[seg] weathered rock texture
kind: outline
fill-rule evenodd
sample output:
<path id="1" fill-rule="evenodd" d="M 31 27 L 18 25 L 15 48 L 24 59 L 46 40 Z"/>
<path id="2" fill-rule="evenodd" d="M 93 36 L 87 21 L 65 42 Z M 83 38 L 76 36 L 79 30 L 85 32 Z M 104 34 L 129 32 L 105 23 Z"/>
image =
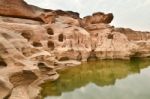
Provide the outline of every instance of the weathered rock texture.
<path id="1" fill-rule="evenodd" d="M 70 11 L 53 10 L 43 9 L 33 6 L 29 5 L 22 0 L 0 0 L 0 64 L 0 99 L 6 98 L 9 99 L 37 99 L 41 97 L 37 97 L 40 89 L 39 85 L 47 80 L 54 80 L 58 78 L 58 75 L 55 70 L 63 67 L 77 65 L 82 61 L 87 61 L 93 59 L 129 59 L 133 57 L 150 57 L 150 32 L 144 32 L 136 31 L 129 29 L 119 28 L 115 28 L 109 24 L 113 19 L 113 14 L 106 14 L 99 12 L 95 13 L 91 16 L 80 18 L 78 13 Z"/>

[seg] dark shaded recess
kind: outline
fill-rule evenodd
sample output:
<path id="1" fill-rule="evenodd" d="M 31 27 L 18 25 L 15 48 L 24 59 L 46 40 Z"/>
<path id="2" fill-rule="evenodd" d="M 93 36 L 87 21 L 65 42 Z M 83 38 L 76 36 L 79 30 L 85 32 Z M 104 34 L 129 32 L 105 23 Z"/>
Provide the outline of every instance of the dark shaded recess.
<path id="1" fill-rule="evenodd" d="M 63 34 L 61 34 L 58 36 L 58 40 L 61 42 L 63 42 L 64 37 Z"/>
<path id="2" fill-rule="evenodd" d="M 35 47 L 42 47 L 42 44 L 39 42 L 34 42 L 31 44 Z"/>
<path id="3" fill-rule="evenodd" d="M 46 72 L 52 70 L 51 68 L 47 67 L 47 65 L 45 63 L 41 62 L 39 64 L 38 62 L 38 67 L 42 72 Z"/>
<path id="4" fill-rule="evenodd" d="M 54 62 L 54 66 L 58 66 L 58 63 L 56 62 Z"/>
<path id="5" fill-rule="evenodd" d="M 42 62 L 38 63 L 38 67 L 41 68 L 41 67 L 45 67 L 45 63 L 40 63 Z"/>
<path id="6" fill-rule="evenodd" d="M 109 39 L 113 39 L 114 34 L 113 36 L 113 34 L 108 34 L 107 38 Z"/>
<path id="7" fill-rule="evenodd" d="M 7 65 L 5 61 L 1 61 L 0 59 L 0 66 L 2 66 L 6 67 Z"/>
<path id="8" fill-rule="evenodd" d="M 114 17 L 112 13 L 108 13 L 107 16 L 109 17 L 106 18 L 106 22 L 104 23 L 111 23 L 111 21 L 112 21 Z"/>
<path id="9" fill-rule="evenodd" d="M 0 67 L 3 66 L 1 67 L 6 67 L 7 65 L 7 64 L 0 56 Z"/>
<path id="10" fill-rule="evenodd" d="M 61 61 L 66 61 L 70 59 L 67 57 L 62 57 L 58 60 Z"/>
<path id="11" fill-rule="evenodd" d="M 11 95 L 11 93 L 8 94 L 8 95 L 3 98 L 4 99 L 9 99 Z"/>
<path id="12" fill-rule="evenodd" d="M 47 32 L 49 35 L 54 35 L 54 33 L 53 29 L 49 28 L 48 27 Z"/>
<path id="13" fill-rule="evenodd" d="M 29 41 L 30 40 L 32 35 L 30 35 L 32 34 L 26 31 L 25 31 L 21 33 L 22 36 Z"/>
<path id="14" fill-rule="evenodd" d="M 90 53 L 90 55 L 87 60 L 88 61 L 94 61 L 98 60 L 98 59 L 94 50 L 93 49 Z"/>
<path id="15" fill-rule="evenodd" d="M 50 41 L 48 41 L 47 46 L 48 44 L 48 48 L 51 48 L 49 49 L 54 50 L 55 47 L 54 42 Z"/>

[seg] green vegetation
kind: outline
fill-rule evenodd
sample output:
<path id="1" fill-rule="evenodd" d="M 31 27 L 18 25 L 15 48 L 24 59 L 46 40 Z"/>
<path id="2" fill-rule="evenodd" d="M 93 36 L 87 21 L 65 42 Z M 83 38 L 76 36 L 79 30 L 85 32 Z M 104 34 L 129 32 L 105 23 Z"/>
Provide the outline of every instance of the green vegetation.
<path id="1" fill-rule="evenodd" d="M 61 71 L 59 71 L 60 75 L 60 78 L 56 81 L 52 82 L 48 82 L 42 85 L 43 88 L 41 93 L 43 97 L 50 96 L 59 96 L 64 92 L 69 92 L 86 85 L 90 83 L 93 83 L 97 85 L 98 86 L 103 86 L 114 85 L 117 79 L 122 79 L 126 77 L 131 74 L 138 73 L 140 73 L 140 70 L 149 66 L 150 64 L 150 59 L 146 59 L 142 60 L 138 59 L 133 59 L 131 60 L 104 60 L 93 62 L 91 62 L 85 63 L 79 66 L 69 68 L 65 70 Z"/>

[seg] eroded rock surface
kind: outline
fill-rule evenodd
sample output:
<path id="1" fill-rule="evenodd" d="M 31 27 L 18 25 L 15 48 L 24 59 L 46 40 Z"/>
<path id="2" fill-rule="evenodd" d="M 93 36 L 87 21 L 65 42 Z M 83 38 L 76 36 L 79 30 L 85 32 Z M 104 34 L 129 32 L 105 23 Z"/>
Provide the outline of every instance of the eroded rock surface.
<path id="1" fill-rule="evenodd" d="M 111 23 L 111 22 L 113 19 L 113 14 L 112 13 L 106 14 L 105 14 L 101 12 L 96 12 L 95 14 L 94 12 L 92 16 L 87 16 L 82 19 L 82 21 L 81 21 L 83 26 L 84 26 L 92 24 L 96 24 L 103 23 L 107 24 Z"/>
<path id="2" fill-rule="evenodd" d="M 22 0 L 0 0 L 0 51 L 0 99 L 6 98 L 9 99 L 40 99 L 39 95 L 40 87 L 38 86 L 48 80 L 56 80 L 59 76 L 55 70 L 63 68 L 70 66 L 79 65 L 81 62 L 86 61 L 100 59 L 129 59 L 132 57 L 150 57 L 150 32 L 145 32 L 135 31 L 130 29 L 120 28 L 116 28 L 108 24 L 113 20 L 113 13 L 105 14 L 101 12 L 97 12 L 90 16 L 80 18 L 78 13 L 70 11 L 54 10 L 43 9 L 33 6 L 29 5 Z"/>

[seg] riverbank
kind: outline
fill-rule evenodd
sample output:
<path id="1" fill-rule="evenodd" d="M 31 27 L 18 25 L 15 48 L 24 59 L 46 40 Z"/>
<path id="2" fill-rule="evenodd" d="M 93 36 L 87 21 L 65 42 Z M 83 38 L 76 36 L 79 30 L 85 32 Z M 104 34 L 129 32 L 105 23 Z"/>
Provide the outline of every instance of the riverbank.
<path id="1" fill-rule="evenodd" d="M 81 64 L 81 65 L 74 67 L 67 68 L 63 70 L 59 70 L 58 73 L 60 74 L 60 78 L 55 81 L 51 82 L 51 81 L 45 83 L 41 86 L 42 88 L 41 93 L 42 99 L 77 99 L 75 98 L 82 99 L 91 99 L 91 98 L 95 99 L 99 99 L 99 97 L 103 97 L 103 99 L 132 99 L 141 99 L 141 98 L 145 99 L 149 99 L 149 94 L 150 92 L 148 90 L 150 89 L 149 84 L 150 80 L 148 79 L 150 76 L 150 59 L 136 59 L 132 60 L 107 60 L 93 61 Z"/>
<path id="2" fill-rule="evenodd" d="M 137 57 L 141 58 L 150 57 L 150 32 L 135 31 L 131 29 L 119 28 L 109 25 L 114 17 L 112 13 L 105 14 L 101 12 L 97 12 L 89 16 L 85 16 L 84 18 L 80 18 L 79 14 L 77 12 L 57 10 L 43 9 L 30 5 L 29 5 L 22 0 L 16 0 L 12 2 L 9 0 L 4 0 L 0 2 L 0 67 L 0 98 L 9 99 L 37 99 L 41 89 L 39 86 L 40 85 L 48 80 L 54 81 L 59 78 L 59 74 L 55 70 L 64 67 L 75 66 L 87 61 L 91 60 L 112 59 L 119 59 L 128 60 L 133 57 Z"/>

